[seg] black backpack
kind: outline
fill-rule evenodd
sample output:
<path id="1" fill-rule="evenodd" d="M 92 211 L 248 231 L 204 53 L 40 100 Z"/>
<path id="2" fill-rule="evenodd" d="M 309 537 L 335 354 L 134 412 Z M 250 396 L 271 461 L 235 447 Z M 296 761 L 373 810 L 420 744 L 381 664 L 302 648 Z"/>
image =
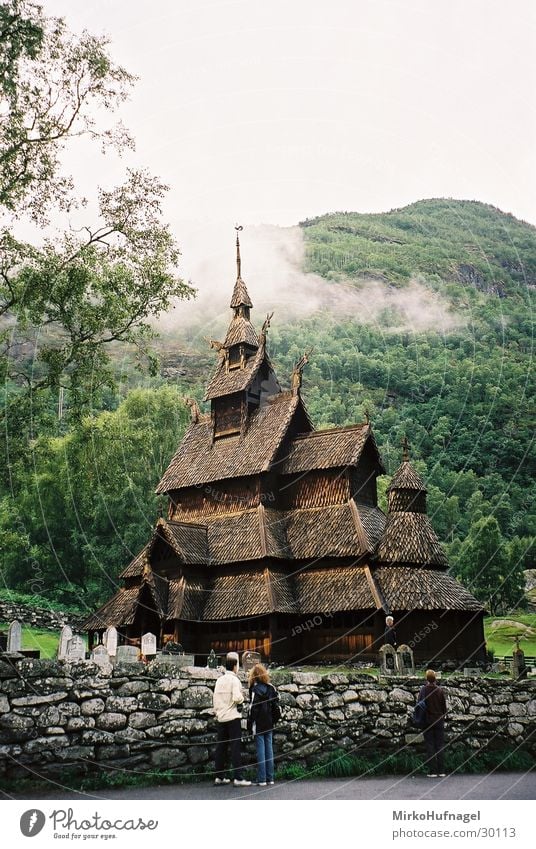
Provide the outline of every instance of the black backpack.
<path id="1" fill-rule="evenodd" d="M 276 690 L 272 685 L 268 685 L 268 689 L 266 693 L 262 694 L 255 692 L 253 702 L 250 708 L 248 720 L 248 726 L 251 731 L 254 722 L 259 730 L 268 730 L 278 722 L 281 718 L 278 695 Z"/>

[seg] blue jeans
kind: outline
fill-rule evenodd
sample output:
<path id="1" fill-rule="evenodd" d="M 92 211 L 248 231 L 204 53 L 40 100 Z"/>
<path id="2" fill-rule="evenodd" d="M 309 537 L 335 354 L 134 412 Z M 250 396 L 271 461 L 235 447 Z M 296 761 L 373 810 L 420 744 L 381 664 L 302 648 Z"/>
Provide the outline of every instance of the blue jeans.
<path id="1" fill-rule="evenodd" d="M 269 782 L 274 780 L 273 734 L 271 730 L 265 732 L 255 734 L 257 761 L 257 782 L 262 783 Z"/>

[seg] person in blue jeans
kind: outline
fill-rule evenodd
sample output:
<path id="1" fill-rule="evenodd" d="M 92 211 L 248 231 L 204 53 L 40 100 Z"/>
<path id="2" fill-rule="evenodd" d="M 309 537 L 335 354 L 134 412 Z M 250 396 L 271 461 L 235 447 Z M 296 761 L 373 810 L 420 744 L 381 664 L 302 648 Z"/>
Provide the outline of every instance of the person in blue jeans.
<path id="1" fill-rule="evenodd" d="M 255 736 L 257 760 L 257 782 L 258 786 L 274 785 L 273 729 L 280 716 L 278 693 L 274 686 L 270 683 L 268 671 L 262 664 L 256 664 L 250 672 L 249 679 L 250 709 L 248 719 L 248 730 Z"/>

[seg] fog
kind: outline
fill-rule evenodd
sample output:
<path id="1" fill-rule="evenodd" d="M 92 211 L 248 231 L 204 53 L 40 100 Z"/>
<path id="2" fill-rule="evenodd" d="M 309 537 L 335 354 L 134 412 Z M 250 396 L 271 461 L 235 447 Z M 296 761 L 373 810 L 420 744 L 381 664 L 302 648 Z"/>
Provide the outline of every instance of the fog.
<path id="1" fill-rule="evenodd" d="M 352 318 L 364 324 L 379 324 L 386 309 L 390 312 L 390 330 L 416 332 L 432 330 L 445 333 L 464 324 L 464 318 L 451 311 L 448 301 L 430 290 L 416 277 L 399 289 L 382 279 L 372 278 L 349 281 L 344 279 L 327 280 L 318 275 L 304 272 L 306 247 L 303 230 L 299 227 L 280 227 L 269 225 L 246 226 L 240 234 L 241 244 L 242 277 L 246 283 L 253 304 L 252 321 L 259 327 L 267 312 L 274 311 L 274 325 L 326 312 L 339 319 Z M 158 319 L 158 328 L 165 332 L 202 323 L 219 329 L 230 318 L 229 304 L 236 275 L 235 231 L 226 226 L 193 225 L 189 222 L 176 224 L 182 253 L 181 273 L 197 290 L 197 298 L 189 302 L 179 302 L 173 310 Z"/>

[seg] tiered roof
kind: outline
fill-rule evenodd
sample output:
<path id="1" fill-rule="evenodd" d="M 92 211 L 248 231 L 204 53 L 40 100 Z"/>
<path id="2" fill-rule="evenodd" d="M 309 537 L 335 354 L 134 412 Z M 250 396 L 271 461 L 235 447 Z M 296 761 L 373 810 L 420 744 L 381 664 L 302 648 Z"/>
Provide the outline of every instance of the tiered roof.
<path id="1" fill-rule="evenodd" d="M 271 613 L 304 614 L 353 610 L 394 610 L 429 609 L 482 610 L 481 604 L 446 572 L 447 560 L 426 513 L 426 484 L 409 462 L 408 445 L 405 441 L 403 461 L 388 487 L 388 517 L 374 504 L 369 492 L 367 505 L 344 494 L 342 502 L 287 509 L 282 498 L 269 507 L 262 503 L 229 511 L 229 504 L 213 515 L 194 515 L 197 521 L 158 519 L 151 540 L 119 575 L 128 583 L 85 623 L 88 629 L 133 624 L 138 605 L 150 604 L 162 619 L 208 620 L 231 619 Z M 273 486 L 292 489 L 302 477 L 323 471 L 332 476 L 349 467 L 365 467 L 369 476 L 372 461 L 375 475 L 385 471 L 369 423 L 315 432 L 300 394 L 301 375 L 308 353 L 295 366 L 291 391 L 280 391 L 265 349 L 269 315 L 258 336 L 250 321 L 251 300 L 241 276 L 240 248 L 237 236 L 237 278 L 230 303 L 234 314 L 224 343 L 210 343 L 219 349 L 219 362 L 205 397 L 212 402 L 212 415 L 195 415 L 157 488 L 158 494 L 269 473 Z M 215 412 L 226 398 L 245 392 L 256 380 L 257 406 L 241 398 L 247 420 L 238 432 L 215 438 Z M 259 372 L 263 381 L 269 376 L 271 396 L 259 395 Z M 169 580 L 153 570 L 163 553 Z"/>
<path id="2" fill-rule="evenodd" d="M 435 532 L 426 513 L 426 487 L 423 480 L 409 462 L 406 442 L 404 448 L 404 460 L 395 473 L 388 489 L 389 506 L 385 530 L 376 553 L 377 560 L 383 564 L 409 564 L 417 566 L 428 566 L 443 569 L 448 568 L 448 561 Z"/>

